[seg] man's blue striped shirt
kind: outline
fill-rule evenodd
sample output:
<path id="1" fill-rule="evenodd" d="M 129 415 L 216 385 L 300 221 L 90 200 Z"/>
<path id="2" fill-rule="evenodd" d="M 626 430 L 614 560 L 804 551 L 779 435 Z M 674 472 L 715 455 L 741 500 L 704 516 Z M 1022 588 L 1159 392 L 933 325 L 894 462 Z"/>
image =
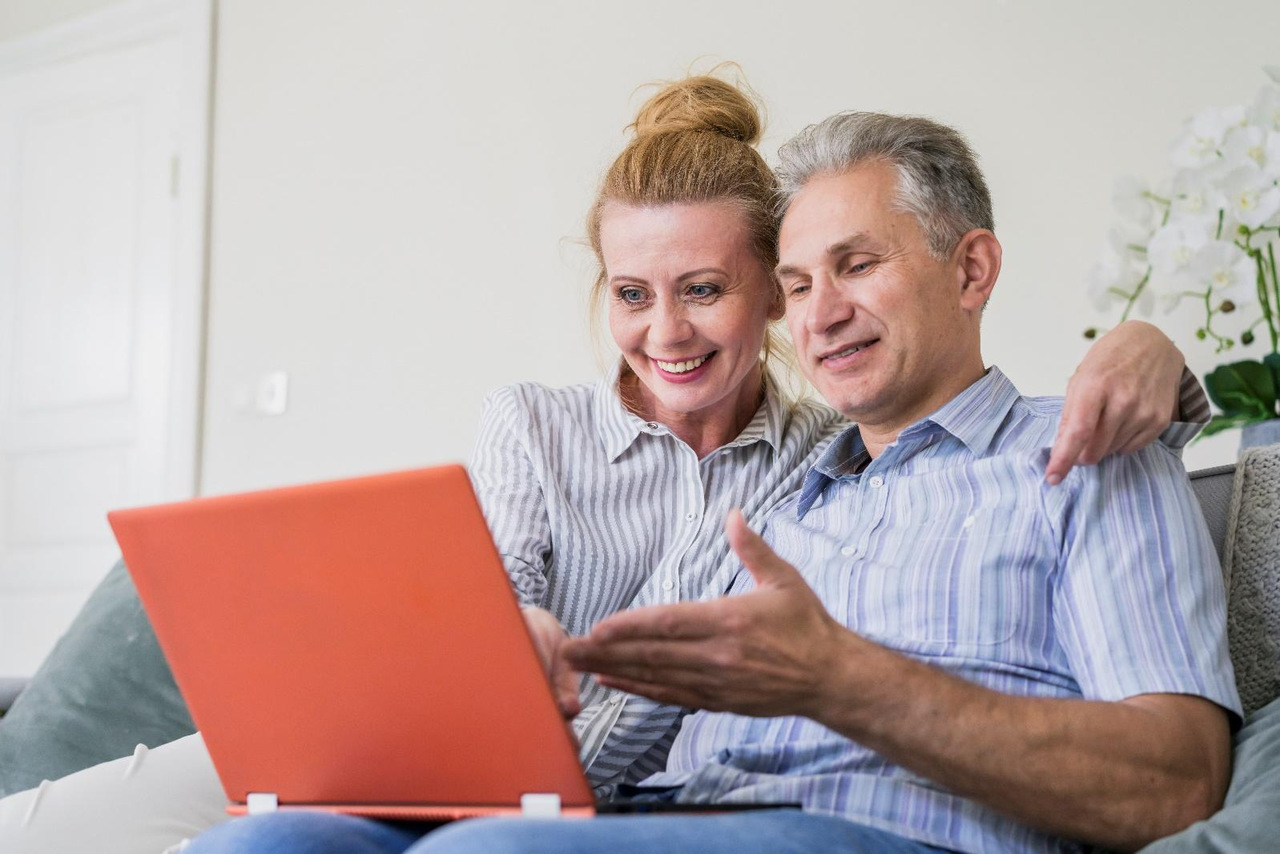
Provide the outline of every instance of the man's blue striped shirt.
<path id="1" fill-rule="evenodd" d="M 999 370 L 995 368 L 935 413 L 909 427 L 873 461 L 854 426 L 838 436 L 806 476 L 802 490 L 771 515 L 764 533 L 776 551 L 802 572 L 835 618 L 868 639 L 995 691 L 1031 697 L 1118 700 L 1149 692 L 1203 696 L 1238 715 L 1240 708 L 1227 649 L 1223 584 L 1217 557 L 1182 463 L 1161 444 L 1076 469 L 1057 487 L 1045 484 L 1044 471 L 1061 412 L 1061 400 L 1023 398 Z M 809 810 L 840 815 L 926 843 L 962 851 L 1071 851 L 1080 846 L 1026 828 L 987 807 L 961 797 L 806 718 L 760 719 L 702 711 L 687 718 L 668 757 L 668 770 L 647 782 L 684 785 L 682 801 L 799 801 Z M 735 594 L 751 589 L 751 577 L 743 570 L 734 585 Z"/>

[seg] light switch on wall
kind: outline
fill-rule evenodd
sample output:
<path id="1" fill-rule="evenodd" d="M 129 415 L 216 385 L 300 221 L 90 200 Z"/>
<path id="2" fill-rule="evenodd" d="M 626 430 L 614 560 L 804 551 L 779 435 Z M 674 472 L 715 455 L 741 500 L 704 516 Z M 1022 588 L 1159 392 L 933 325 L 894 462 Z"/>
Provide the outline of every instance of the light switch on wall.
<path id="1" fill-rule="evenodd" d="M 256 391 L 255 402 L 255 408 L 258 413 L 266 415 L 283 415 L 287 409 L 288 389 L 288 373 L 283 371 L 276 371 L 264 375 L 259 379 Z"/>

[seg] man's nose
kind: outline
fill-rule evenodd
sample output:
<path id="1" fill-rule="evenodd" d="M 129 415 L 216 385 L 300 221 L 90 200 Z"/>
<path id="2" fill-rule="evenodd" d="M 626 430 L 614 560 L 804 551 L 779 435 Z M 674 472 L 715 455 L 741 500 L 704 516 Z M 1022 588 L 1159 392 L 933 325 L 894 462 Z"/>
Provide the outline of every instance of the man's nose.
<path id="1" fill-rule="evenodd" d="M 854 315 L 853 304 L 829 276 L 816 276 L 811 285 L 811 292 L 806 304 L 805 322 L 807 331 L 811 334 L 824 334 L 834 329 Z"/>

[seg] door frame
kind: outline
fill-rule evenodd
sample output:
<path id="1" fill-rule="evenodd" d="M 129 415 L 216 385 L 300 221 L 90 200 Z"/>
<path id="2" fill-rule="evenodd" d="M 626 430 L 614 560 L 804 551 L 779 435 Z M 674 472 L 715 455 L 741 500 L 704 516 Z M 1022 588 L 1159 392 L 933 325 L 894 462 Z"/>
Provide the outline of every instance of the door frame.
<path id="1" fill-rule="evenodd" d="M 168 439 L 162 500 L 179 500 L 197 496 L 200 488 L 206 336 L 211 145 L 216 18 L 215 0 L 130 0 L 0 44 L 0 76 L 21 73 L 161 38 L 178 37 L 183 58 L 178 139 L 174 139 L 172 175 L 178 207 L 175 242 L 170 376 L 166 422 Z"/>

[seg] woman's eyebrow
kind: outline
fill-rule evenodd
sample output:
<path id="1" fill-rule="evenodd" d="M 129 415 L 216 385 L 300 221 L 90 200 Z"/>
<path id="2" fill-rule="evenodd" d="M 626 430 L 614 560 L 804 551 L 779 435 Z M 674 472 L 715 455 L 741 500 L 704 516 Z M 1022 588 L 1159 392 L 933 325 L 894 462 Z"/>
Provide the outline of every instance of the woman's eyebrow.
<path id="1" fill-rule="evenodd" d="M 728 279 L 728 273 L 721 268 L 715 267 L 705 267 L 689 271 L 681 275 L 677 280 L 682 281 L 710 274 L 716 274 Z"/>

